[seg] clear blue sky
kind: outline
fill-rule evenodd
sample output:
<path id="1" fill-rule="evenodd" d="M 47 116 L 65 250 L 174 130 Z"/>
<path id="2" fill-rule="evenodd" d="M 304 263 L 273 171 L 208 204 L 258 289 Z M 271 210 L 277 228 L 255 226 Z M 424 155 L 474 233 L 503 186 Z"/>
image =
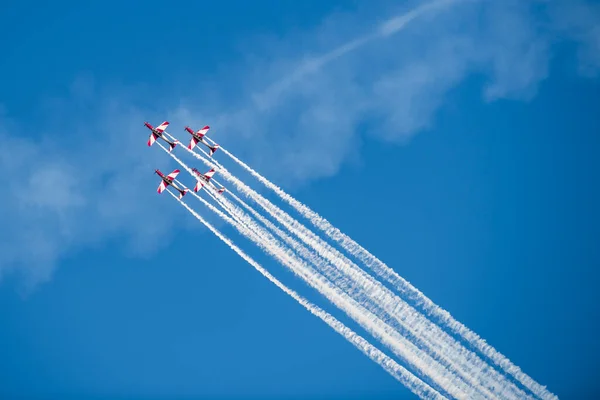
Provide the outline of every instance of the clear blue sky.
<path id="1" fill-rule="evenodd" d="M 144 122 L 172 121 L 172 133 L 184 138 L 183 126 L 210 124 L 212 138 L 240 156 L 346 232 L 561 398 L 594 398 L 600 395 L 597 377 L 600 267 L 600 180 L 599 135 L 600 73 L 599 6 L 587 1 L 472 3 L 455 5 L 417 21 L 389 37 L 376 38 L 304 75 L 301 65 L 376 30 L 385 21 L 410 9 L 416 2 L 282 1 L 239 1 L 70 3 L 6 2 L 1 5 L 0 163 L 3 173 L 0 237 L 0 397 L 111 398 L 412 398 L 412 394 L 334 332 L 274 287 L 186 214 L 168 196 L 157 196 L 154 168 L 169 170 L 175 166 L 156 148 L 147 149 Z M 215 219 L 208 216 L 269 269 L 317 302 L 323 300 Z"/>

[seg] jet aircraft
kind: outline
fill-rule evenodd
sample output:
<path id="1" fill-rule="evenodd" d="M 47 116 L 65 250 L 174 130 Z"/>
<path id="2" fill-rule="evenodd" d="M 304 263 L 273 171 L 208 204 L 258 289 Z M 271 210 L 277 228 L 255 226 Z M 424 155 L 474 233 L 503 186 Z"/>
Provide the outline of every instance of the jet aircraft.
<path id="1" fill-rule="evenodd" d="M 206 184 L 207 186 L 215 172 L 214 168 L 209 170 L 209 171 L 204 174 L 200 173 L 196 168 L 191 169 L 197 176 L 197 182 L 195 188 L 194 186 L 194 191 L 197 192 Z M 223 193 L 226 190 L 223 188 L 217 188 L 215 187 L 219 194 Z"/>
<path id="2" fill-rule="evenodd" d="M 163 192 L 168 186 L 171 186 L 180 193 L 179 198 L 180 200 L 184 196 L 189 189 L 186 188 L 182 189 L 177 186 L 174 182 L 174 180 L 180 172 L 180 170 L 176 169 L 169 174 L 165 176 L 160 170 L 156 169 L 155 173 L 160 176 L 162 180 L 157 190 L 159 194 Z"/>
<path id="3" fill-rule="evenodd" d="M 178 143 L 177 139 L 173 142 L 166 138 L 164 134 L 165 130 L 169 124 L 168 120 L 164 122 L 155 128 L 147 122 L 144 123 L 145 126 L 152 131 L 149 138 L 148 142 L 148 146 L 152 146 L 157 139 L 160 138 L 169 144 L 169 151 L 172 151 Z"/>
<path id="4" fill-rule="evenodd" d="M 209 153 L 211 157 L 218 150 L 219 146 L 218 144 L 214 144 L 212 147 L 204 138 L 210 128 L 208 125 L 195 132 L 188 126 L 184 127 L 186 131 L 191 134 L 192 138 L 188 147 L 191 151 L 195 147 L 198 142 L 200 142 L 209 148 Z"/>

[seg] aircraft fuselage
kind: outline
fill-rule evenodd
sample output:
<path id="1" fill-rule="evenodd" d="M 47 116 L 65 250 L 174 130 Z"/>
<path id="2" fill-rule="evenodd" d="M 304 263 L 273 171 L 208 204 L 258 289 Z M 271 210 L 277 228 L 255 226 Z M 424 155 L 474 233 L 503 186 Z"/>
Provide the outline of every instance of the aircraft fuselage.
<path id="1" fill-rule="evenodd" d="M 164 136 L 163 132 L 158 132 L 160 131 L 153 130 L 153 132 L 156 136 L 164 141 L 170 145 L 171 145 L 175 144 L 169 140 Z"/>

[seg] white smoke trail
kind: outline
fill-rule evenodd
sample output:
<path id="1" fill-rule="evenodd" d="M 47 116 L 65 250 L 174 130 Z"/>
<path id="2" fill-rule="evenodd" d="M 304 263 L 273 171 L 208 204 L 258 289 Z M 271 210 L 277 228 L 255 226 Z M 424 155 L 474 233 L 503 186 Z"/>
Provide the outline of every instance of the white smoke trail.
<path id="1" fill-rule="evenodd" d="M 270 237 L 265 238 L 265 232 L 245 220 L 243 225 L 238 224 L 199 196 L 196 196 L 205 206 L 238 229 L 238 231 L 250 239 L 263 250 L 270 254 L 321 293 L 328 299 L 361 325 L 375 337 L 392 349 L 394 353 L 419 370 L 422 375 L 427 376 L 456 398 L 464 398 L 464 392 L 460 391 L 457 384 L 451 381 L 432 360 L 421 355 L 416 347 L 392 331 L 388 330 L 384 324 L 373 315 L 367 312 L 357 303 L 342 293 L 328 282 L 320 277 L 318 273 L 299 260 L 294 258 L 293 254 L 280 246 Z"/>
<path id="2" fill-rule="evenodd" d="M 288 250 L 281 246 L 275 238 L 247 217 L 238 213 L 238 217 L 244 220 L 244 225 L 250 229 L 241 229 L 220 211 L 199 196 L 195 196 L 200 200 L 210 209 L 222 218 L 230 223 L 262 249 L 270 254 L 316 289 L 379 340 L 390 348 L 397 355 L 406 361 L 419 371 L 423 376 L 427 376 L 446 392 L 457 398 L 462 398 L 466 395 L 472 397 L 478 389 L 467 385 L 442 365 L 387 325 L 377 316 L 372 313 L 362 305 L 325 279 L 316 271 Z M 174 155 L 161 146 L 165 151 L 193 176 L 192 170 Z M 251 232 L 255 232 L 257 237 L 252 237 Z M 228 203 L 227 208 L 231 208 L 234 206 Z"/>
<path id="3" fill-rule="evenodd" d="M 427 349 L 431 351 L 430 355 L 440 362 L 453 373 L 457 373 L 465 380 L 487 397 L 514 398 L 524 398 L 528 397 L 525 393 L 486 364 L 480 358 L 463 347 L 439 328 L 398 298 L 399 303 L 390 303 L 390 292 L 384 300 L 374 294 L 372 286 L 376 285 L 385 291 L 389 290 L 373 280 L 349 260 L 285 213 L 231 175 L 225 168 L 216 163 L 214 159 L 208 160 L 201 158 L 198 154 L 186 149 L 197 158 L 202 160 L 207 166 L 219 168 L 219 172 L 228 180 L 235 179 L 234 183 L 240 183 L 248 192 L 244 192 L 256 201 L 279 221 L 303 240 L 329 259 L 341 269 L 348 269 L 344 263 L 351 265 L 369 278 L 371 282 L 360 281 L 369 293 L 371 299 L 383 301 L 384 309 L 391 314 L 402 327 L 412 333 L 417 340 L 425 340 L 428 344 Z M 191 170 L 174 155 L 169 153 L 185 169 L 191 174 Z M 385 315 L 375 312 L 378 317 L 385 319 Z M 319 247 L 315 240 L 331 251 Z M 313 239 L 307 239 L 306 234 Z M 297 228 L 303 232 L 298 233 Z M 282 216 L 287 220 L 282 220 Z"/>
<path id="4" fill-rule="evenodd" d="M 344 293 L 338 288 L 323 278 L 313 269 L 301 260 L 295 257 L 293 253 L 286 249 L 273 237 L 247 218 L 241 217 L 245 225 L 251 232 L 255 232 L 255 244 L 273 256 L 322 294 L 335 305 L 356 321 L 376 338 L 390 348 L 397 355 L 415 368 L 423 376 L 427 377 L 445 392 L 456 398 L 469 398 L 472 393 L 472 389 L 460 382 L 446 370 L 417 347 L 381 321 L 377 316 L 371 313 L 355 300 Z"/>
<path id="5" fill-rule="evenodd" d="M 400 304 L 394 308 L 397 315 L 393 315 L 396 325 L 403 331 L 412 334 L 419 347 L 430 350 L 429 354 L 453 373 L 460 375 L 463 380 L 474 387 L 479 385 L 475 372 L 466 366 L 465 359 L 461 364 L 462 370 L 457 369 L 451 353 L 453 347 L 446 344 L 441 338 L 430 340 L 431 330 L 431 323 L 406 305 Z M 352 281 L 348 281 L 348 277 L 334 269 L 322 258 L 314 252 L 310 251 L 280 229 L 233 193 L 228 193 L 259 221 L 283 240 L 302 257 L 316 266 L 333 282 L 351 296 L 357 298 L 370 311 L 381 318 L 385 318 L 376 306 L 377 302 L 372 302 L 373 290 L 366 292 L 367 289 L 358 290 Z M 498 386 L 497 395 L 502 396 L 502 384 L 498 382 L 487 382 L 487 386 L 491 387 Z M 480 387 L 481 394 L 489 398 L 497 397 L 486 388 Z M 521 398 L 525 397 L 525 393 L 520 393 Z"/>
<path id="6" fill-rule="evenodd" d="M 437 358 L 442 357 L 447 365 L 452 360 L 458 359 L 459 372 L 463 378 L 470 382 L 477 380 L 482 384 L 481 389 L 489 395 L 491 390 L 501 397 L 526 398 L 526 394 L 471 352 L 463 347 L 440 328 L 423 317 L 399 298 L 393 299 L 389 290 L 366 274 L 344 256 L 302 225 L 240 181 L 212 159 L 210 161 L 187 149 L 190 153 L 210 167 L 217 167 L 226 180 L 235 185 L 237 189 L 260 205 L 288 229 L 328 259 L 338 267 L 357 279 L 369 293 L 371 298 L 380 301 L 389 313 L 400 318 L 395 319 L 400 322 L 405 321 L 404 325 L 418 337 L 426 340 L 438 352 L 430 354 Z M 362 273 L 362 277 L 357 277 L 357 273 L 347 269 L 349 265 Z M 383 292 L 383 297 L 372 292 L 376 289 Z M 407 312 L 411 315 L 407 319 Z M 471 367 L 466 365 L 471 362 Z M 461 372 L 466 371 L 468 375 Z"/>
<path id="7" fill-rule="evenodd" d="M 347 251 L 376 273 L 376 274 L 390 283 L 402 294 L 419 306 L 430 316 L 436 319 L 451 331 L 480 352 L 498 366 L 506 373 L 511 376 L 522 384 L 537 396 L 543 399 L 558 399 L 555 395 L 523 372 L 507 358 L 488 344 L 478 335 L 463 324 L 453 318 L 451 314 L 437 305 L 410 283 L 352 239 L 336 228 L 328 221 L 317 213 L 288 194 L 222 147 L 220 148 L 228 156 L 295 209 L 329 237 L 337 242 Z"/>
<path id="8" fill-rule="evenodd" d="M 398 313 L 394 317 L 400 329 L 413 335 L 419 347 L 431 350 L 430 354 L 452 372 L 461 376 L 465 382 L 476 387 L 481 384 L 485 386 L 477 388 L 488 398 L 511 398 L 525 398 L 529 397 L 492 369 L 474 354 L 467 351 L 446 335 L 439 336 L 439 328 L 407 304 L 403 302 L 394 309 Z M 302 257 L 316 266 L 333 282 L 351 296 L 366 293 L 362 290 L 358 292 L 347 279 L 331 267 L 318 255 L 310 251 L 286 234 L 233 193 L 228 193 L 259 221 L 283 240 Z M 366 292 L 367 297 L 358 297 L 368 310 L 382 318 L 381 314 L 378 309 L 374 309 L 371 302 L 363 302 L 371 299 Z M 463 356 L 467 353 L 465 358 L 456 359 L 456 351 Z M 472 365 L 466 365 L 472 361 L 478 369 L 474 370 Z M 456 369 L 456 362 L 462 369 Z M 452 340 L 450 344 L 446 339 Z M 486 388 L 492 388 L 491 392 Z M 232 208 L 230 204 L 227 208 Z"/>
<path id="9" fill-rule="evenodd" d="M 442 395 L 368 342 L 367 340 L 357 334 L 331 315 L 307 300 L 286 286 L 278 280 L 209 223 L 205 220 L 185 203 L 169 192 L 174 198 L 215 235 L 266 278 L 284 292 L 290 296 L 314 315 L 318 317 L 362 352 L 368 357 L 379 365 L 391 375 L 412 391 L 414 394 L 423 399 L 445 399 Z"/>

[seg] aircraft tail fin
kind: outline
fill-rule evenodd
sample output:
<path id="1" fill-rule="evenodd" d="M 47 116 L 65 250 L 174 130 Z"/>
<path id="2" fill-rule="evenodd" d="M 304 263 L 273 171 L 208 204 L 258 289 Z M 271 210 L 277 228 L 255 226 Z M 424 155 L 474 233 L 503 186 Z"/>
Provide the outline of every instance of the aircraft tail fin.
<path id="1" fill-rule="evenodd" d="M 209 152 L 211 157 L 212 157 L 214 153 L 218 150 L 220 146 L 217 144 L 213 145 L 215 146 L 210 146 L 210 152 Z"/>

